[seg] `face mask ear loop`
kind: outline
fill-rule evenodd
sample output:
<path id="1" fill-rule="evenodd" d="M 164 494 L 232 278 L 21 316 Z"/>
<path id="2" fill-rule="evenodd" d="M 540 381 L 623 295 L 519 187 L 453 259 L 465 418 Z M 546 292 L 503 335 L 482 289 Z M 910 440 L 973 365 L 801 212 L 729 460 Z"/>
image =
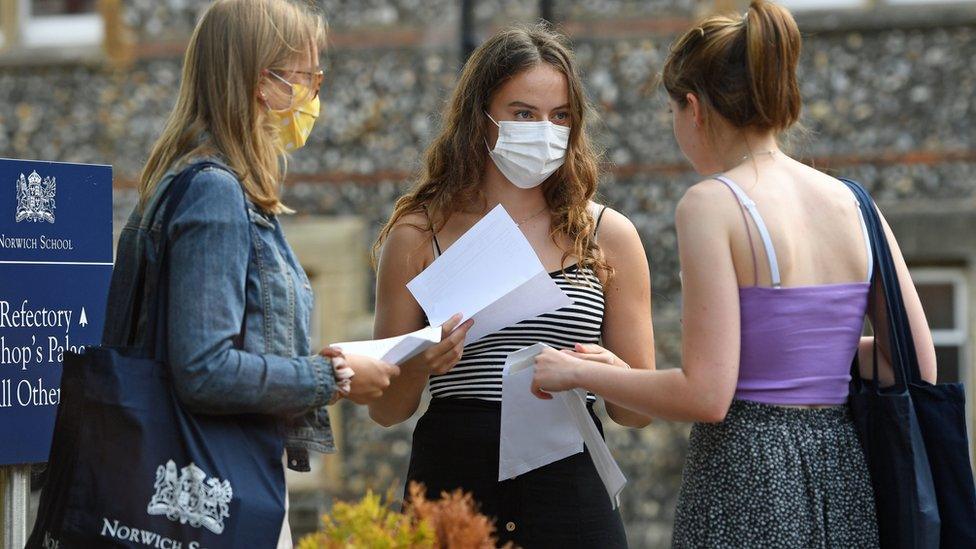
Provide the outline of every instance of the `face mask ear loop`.
<path id="1" fill-rule="evenodd" d="M 484 111 L 484 112 L 488 117 L 496 126 L 500 128 L 500 124 L 496 121 L 491 116 L 487 111 Z"/>
<path id="2" fill-rule="evenodd" d="M 285 79 L 274 71 L 270 69 L 265 69 L 266 73 L 271 75 L 279 80 L 289 86 L 290 92 L 290 104 L 289 108 L 292 108 L 294 105 L 296 95 L 295 94 L 295 88 L 294 84 Z M 269 110 L 274 110 L 271 109 L 269 104 Z"/>
<path id="3" fill-rule="evenodd" d="M 483 111 L 486 116 L 498 127 L 500 128 L 500 124 L 496 121 L 491 116 L 487 111 Z M 486 137 L 482 139 L 484 140 L 484 142 L 489 153 L 490 156 L 492 152 L 493 152 L 490 146 L 488 145 Z"/>

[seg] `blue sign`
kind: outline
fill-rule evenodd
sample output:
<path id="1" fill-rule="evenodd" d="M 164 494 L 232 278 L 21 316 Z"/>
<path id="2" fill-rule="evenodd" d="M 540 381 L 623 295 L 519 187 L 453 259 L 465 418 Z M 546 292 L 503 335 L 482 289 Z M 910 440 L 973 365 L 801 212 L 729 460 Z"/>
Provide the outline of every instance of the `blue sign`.
<path id="1" fill-rule="evenodd" d="M 47 461 L 60 392 L 61 366 L 64 352 L 100 343 L 107 295 L 112 269 L 112 166 L 0 159 L 0 465 Z"/>

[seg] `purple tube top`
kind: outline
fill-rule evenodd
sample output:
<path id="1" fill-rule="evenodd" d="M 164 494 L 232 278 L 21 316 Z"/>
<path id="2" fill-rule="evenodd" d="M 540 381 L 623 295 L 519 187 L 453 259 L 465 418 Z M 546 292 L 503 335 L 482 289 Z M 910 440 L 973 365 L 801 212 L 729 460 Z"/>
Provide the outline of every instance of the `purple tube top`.
<path id="1" fill-rule="evenodd" d="M 868 301 L 869 283 L 855 283 L 787 288 L 740 287 L 741 329 L 741 344 L 739 372 L 735 398 L 777 405 L 845 404 L 848 395 L 851 365 L 862 331 Z"/>
<path id="2" fill-rule="evenodd" d="M 847 402 L 852 361 L 857 350 L 866 312 L 870 287 L 868 281 L 862 282 L 792 287 L 782 287 L 779 267 L 771 236 L 755 202 L 733 181 L 721 174 L 714 178 L 725 184 L 740 201 L 753 255 L 753 265 L 757 281 L 754 286 L 740 288 L 741 347 L 738 380 L 734 398 L 776 405 L 838 405 Z M 746 212 L 752 217 L 763 243 L 769 264 L 772 287 L 758 287 L 758 265 Z M 855 197 L 867 259 L 867 281 L 872 278 L 873 266 L 872 255 L 866 226 Z"/>

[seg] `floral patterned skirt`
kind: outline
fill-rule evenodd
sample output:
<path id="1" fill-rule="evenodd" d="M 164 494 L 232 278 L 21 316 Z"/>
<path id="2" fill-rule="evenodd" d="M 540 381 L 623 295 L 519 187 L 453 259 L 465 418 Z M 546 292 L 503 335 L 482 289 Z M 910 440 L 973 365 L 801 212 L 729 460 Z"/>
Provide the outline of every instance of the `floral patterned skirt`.
<path id="1" fill-rule="evenodd" d="M 873 490 L 863 453 L 847 406 L 814 409 L 788 408 L 735 399 L 724 421 L 710 424 L 695 424 L 692 430 L 678 503 L 672 544 L 676 548 L 732 547 L 737 548 L 870 548 L 879 546 Z"/>

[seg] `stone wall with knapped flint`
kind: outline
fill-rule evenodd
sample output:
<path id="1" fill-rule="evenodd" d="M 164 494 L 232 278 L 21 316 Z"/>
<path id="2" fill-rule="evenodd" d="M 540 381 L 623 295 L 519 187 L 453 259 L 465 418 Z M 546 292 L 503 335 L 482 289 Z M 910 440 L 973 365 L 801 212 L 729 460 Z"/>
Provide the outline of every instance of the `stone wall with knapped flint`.
<path id="1" fill-rule="evenodd" d="M 910 209 L 937 201 L 976 203 L 976 10 L 963 8 L 914 8 L 797 15 L 805 36 L 801 72 L 804 134 L 791 136 L 793 153 L 819 167 L 864 181 L 882 204 Z M 419 156 L 438 126 L 439 111 L 459 69 L 458 2 L 443 0 L 326 0 L 323 7 L 330 22 L 331 47 L 327 54 L 322 115 L 308 144 L 291 159 L 286 201 L 302 215 L 359 215 L 371 227 L 360 243 L 364 251 L 417 169 Z M 606 172 L 599 191 L 605 201 L 628 216 L 637 225 L 651 263 L 658 368 L 680 364 L 679 318 L 680 298 L 673 211 L 684 190 L 696 180 L 674 142 L 664 97 L 655 79 L 675 35 L 712 6 L 710 2 L 615 0 L 580 1 L 554 0 L 555 16 L 572 38 L 589 93 L 601 117 L 593 126 L 596 139 L 606 150 Z M 117 223 L 121 223 L 137 199 L 132 185 L 175 99 L 185 38 L 206 2 L 128 0 L 123 16 L 134 39 L 132 65 L 114 65 L 104 60 L 64 62 L 46 57 L 43 63 L 0 62 L 0 156 L 114 164 L 116 177 Z M 687 426 L 658 421 L 641 431 L 607 426 L 608 442 L 629 480 L 622 506 L 632 547 L 667 546 L 686 442 Z M 313 528 L 316 515 L 335 497 L 356 498 L 368 487 L 397 492 L 405 473 L 413 422 L 386 430 L 371 423 L 364 410 L 343 403 L 343 481 L 320 492 L 293 495 L 293 524 L 297 532 Z M 480 38 L 510 21 L 533 21 L 539 3 L 513 0 L 474 1 L 474 23 Z"/>

